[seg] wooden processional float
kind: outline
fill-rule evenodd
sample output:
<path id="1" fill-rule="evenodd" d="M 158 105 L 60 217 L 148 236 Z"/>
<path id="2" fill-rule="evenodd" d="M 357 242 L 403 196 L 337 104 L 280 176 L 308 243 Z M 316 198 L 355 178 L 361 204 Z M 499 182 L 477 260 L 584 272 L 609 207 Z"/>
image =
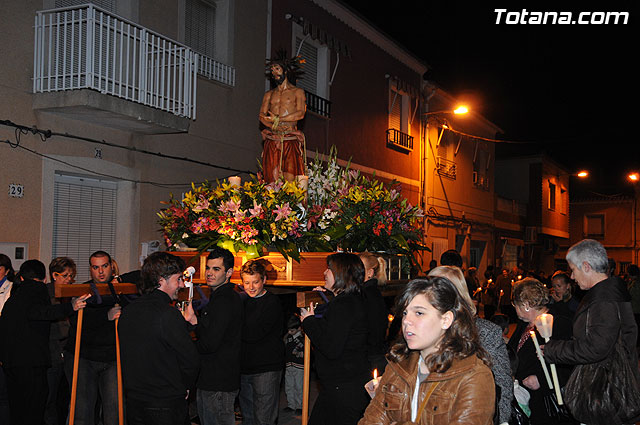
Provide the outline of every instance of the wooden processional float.
<path id="1" fill-rule="evenodd" d="M 259 257 L 271 263 L 267 270 L 267 285 L 281 287 L 305 287 L 310 290 L 297 293 L 297 307 L 308 307 L 311 302 L 323 304 L 323 300 L 317 291 L 310 291 L 314 287 L 324 285 L 323 273 L 326 268 L 326 257 L 332 253 L 302 253 L 300 262 L 290 259 L 286 259 L 279 253 L 271 252 L 266 255 Z M 187 267 L 192 266 L 196 270 L 193 276 L 193 284 L 205 284 L 200 288 L 206 297 L 209 293 L 205 277 L 207 252 L 180 251 L 170 253 L 184 259 Z M 69 418 L 69 425 L 74 425 L 77 389 L 78 367 L 80 352 L 83 315 L 83 308 L 78 311 Z M 309 406 L 310 362 L 311 344 L 309 338 L 305 334 L 304 363 L 304 375 L 302 425 L 306 425 L 308 421 Z M 132 283 L 95 284 L 100 295 L 119 295 L 137 294 L 137 287 Z M 123 393 L 119 339 L 117 330 L 118 318 L 114 322 L 116 329 L 116 351 L 119 424 L 124 425 Z M 90 284 L 55 285 L 55 298 L 67 298 L 80 296 L 92 292 Z M 231 282 L 240 282 L 240 268 L 248 259 L 241 251 L 235 257 L 234 272 L 231 278 Z M 189 296 L 189 289 L 182 289 L 179 295 L 179 300 L 187 300 Z M 198 290 L 192 293 L 195 300 L 200 297 Z"/>

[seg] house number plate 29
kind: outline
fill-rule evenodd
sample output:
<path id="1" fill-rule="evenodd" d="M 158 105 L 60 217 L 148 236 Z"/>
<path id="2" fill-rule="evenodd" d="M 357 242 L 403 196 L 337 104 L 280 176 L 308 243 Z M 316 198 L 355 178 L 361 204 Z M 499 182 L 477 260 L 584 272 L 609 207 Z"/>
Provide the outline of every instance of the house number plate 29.
<path id="1" fill-rule="evenodd" d="M 24 189 L 23 185 L 17 184 L 9 184 L 9 188 L 8 193 L 10 197 L 21 198 L 24 196 Z"/>

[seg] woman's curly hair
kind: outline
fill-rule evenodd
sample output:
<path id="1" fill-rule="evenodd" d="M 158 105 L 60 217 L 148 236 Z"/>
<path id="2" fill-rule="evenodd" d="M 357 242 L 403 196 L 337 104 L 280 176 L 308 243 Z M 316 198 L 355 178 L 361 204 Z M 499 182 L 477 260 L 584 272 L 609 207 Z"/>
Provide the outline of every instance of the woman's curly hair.
<path id="1" fill-rule="evenodd" d="M 474 319 L 467 304 L 463 302 L 453 283 L 444 277 L 431 277 L 427 279 L 416 279 L 409 282 L 397 301 L 395 309 L 395 314 L 403 314 L 411 301 L 418 295 L 424 295 L 432 306 L 442 315 L 449 311 L 453 312 L 453 320 L 451 325 L 445 332 L 436 351 L 424 359 L 429 371 L 441 373 L 447 371 L 455 359 L 462 359 L 476 354 L 487 366 L 491 366 L 490 357 L 481 345 Z M 387 357 L 389 361 L 398 362 L 406 358 L 411 351 L 408 346 L 404 337 L 400 336 Z"/>
<path id="2" fill-rule="evenodd" d="M 530 308 L 540 308 L 546 306 L 550 302 L 548 289 L 538 280 L 534 278 L 528 277 L 514 283 L 512 291 L 512 303 L 515 305 L 527 306 Z"/>

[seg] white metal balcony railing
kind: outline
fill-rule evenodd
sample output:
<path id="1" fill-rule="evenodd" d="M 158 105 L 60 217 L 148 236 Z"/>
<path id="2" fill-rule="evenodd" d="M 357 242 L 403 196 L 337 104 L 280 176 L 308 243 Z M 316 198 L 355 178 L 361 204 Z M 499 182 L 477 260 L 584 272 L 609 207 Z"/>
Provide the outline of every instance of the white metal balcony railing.
<path id="1" fill-rule="evenodd" d="M 83 5 L 37 12 L 35 20 L 34 71 L 33 93 L 39 93 L 80 89 L 92 89 L 189 118 L 196 120 L 196 106 L 197 72 L 208 78 L 231 86 L 235 85 L 235 69 L 194 52 L 190 48 L 92 5 Z"/>

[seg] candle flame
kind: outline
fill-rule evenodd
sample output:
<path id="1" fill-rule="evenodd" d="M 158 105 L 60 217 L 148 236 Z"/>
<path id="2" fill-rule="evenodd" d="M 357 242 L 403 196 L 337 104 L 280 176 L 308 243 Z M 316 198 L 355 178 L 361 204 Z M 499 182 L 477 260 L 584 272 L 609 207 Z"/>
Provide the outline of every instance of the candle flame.
<path id="1" fill-rule="evenodd" d="M 375 380 L 377 379 L 378 371 L 377 373 L 377 369 L 378 368 L 374 369 L 373 374 L 373 379 Z"/>
<path id="2" fill-rule="evenodd" d="M 535 334 L 535 332 L 534 331 L 530 331 L 531 336 L 534 336 Z"/>

